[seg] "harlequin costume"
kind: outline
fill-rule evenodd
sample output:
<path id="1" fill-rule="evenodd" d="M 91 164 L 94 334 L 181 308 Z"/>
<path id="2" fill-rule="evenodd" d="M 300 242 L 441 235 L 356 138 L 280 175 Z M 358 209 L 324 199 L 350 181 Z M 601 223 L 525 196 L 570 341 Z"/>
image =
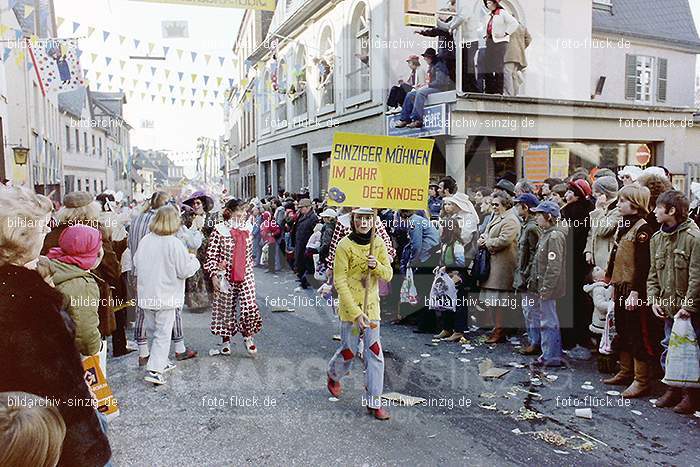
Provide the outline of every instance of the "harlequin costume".
<path id="1" fill-rule="evenodd" d="M 216 225 L 210 238 L 204 267 L 211 278 L 218 274 L 221 279 L 222 290 L 214 294 L 212 305 L 212 316 L 210 329 L 213 334 L 220 336 L 226 341 L 239 332 L 243 335 L 248 351 L 252 354 L 257 352 L 251 338 L 262 329 L 262 320 L 256 298 L 252 246 L 252 226 L 247 223 L 237 223 L 234 219 Z M 236 319 L 235 309 L 237 305 L 240 309 L 240 318 Z"/>

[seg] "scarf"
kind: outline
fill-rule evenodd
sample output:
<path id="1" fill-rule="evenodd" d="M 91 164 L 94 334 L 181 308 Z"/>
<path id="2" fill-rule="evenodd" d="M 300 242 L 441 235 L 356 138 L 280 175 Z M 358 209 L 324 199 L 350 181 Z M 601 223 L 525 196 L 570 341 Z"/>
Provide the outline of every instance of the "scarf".
<path id="1" fill-rule="evenodd" d="M 230 230 L 231 236 L 234 240 L 234 245 L 232 253 L 232 264 L 230 276 L 230 281 L 233 283 L 239 283 L 244 281 L 246 269 L 246 257 L 247 241 L 249 233 L 247 230 L 238 229 L 234 227 Z"/>
<path id="2" fill-rule="evenodd" d="M 664 224 L 661 228 L 663 232 L 668 233 L 673 233 L 679 228 L 681 224 L 678 224 L 672 227 L 668 227 Z"/>
<path id="3" fill-rule="evenodd" d="M 349 238 L 354 242 L 360 245 L 367 245 L 370 243 L 371 237 L 371 231 L 370 231 L 365 234 L 361 234 L 353 230 L 349 235 Z"/>

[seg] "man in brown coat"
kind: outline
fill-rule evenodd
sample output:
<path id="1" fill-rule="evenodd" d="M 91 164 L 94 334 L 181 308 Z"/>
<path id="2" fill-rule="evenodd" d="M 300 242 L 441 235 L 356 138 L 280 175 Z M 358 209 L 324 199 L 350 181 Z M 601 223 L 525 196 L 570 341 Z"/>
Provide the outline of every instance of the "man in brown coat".
<path id="1" fill-rule="evenodd" d="M 516 31 L 511 35 L 504 59 L 504 95 L 515 96 L 519 95 L 519 89 L 522 84 L 522 79 L 519 73 L 527 67 L 526 50 L 529 46 L 532 40 L 530 33 L 524 25 L 520 25 Z"/>

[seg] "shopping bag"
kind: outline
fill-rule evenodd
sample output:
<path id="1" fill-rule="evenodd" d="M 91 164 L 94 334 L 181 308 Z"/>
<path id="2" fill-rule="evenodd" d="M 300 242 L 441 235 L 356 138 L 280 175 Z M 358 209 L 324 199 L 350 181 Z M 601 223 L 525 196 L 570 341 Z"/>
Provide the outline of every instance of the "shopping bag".
<path id="1" fill-rule="evenodd" d="M 314 278 L 321 282 L 325 282 L 327 279 L 327 268 L 324 263 L 320 261 L 320 255 L 314 253 L 313 257 L 314 263 Z"/>
<path id="2" fill-rule="evenodd" d="M 475 280 L 483 282 L 489 279 L 490 273 L 490 253 L 488 249 L 484 248 L 480 248 L 477 253 L 474 259 L 472 270 L 472 274 Z"/>
<path id="3" fill-rule="evenodd" d="M 418 304 L 417 290 L 415 286 L 412 268 L 408 267 L 406 270 L 406 275 L 402 284 L 400 292 L 400 303 L 408 303 L 412 305 Z"/>
<path id="4" fill-rule="evenodd" d="M 265 265 L 268 263 L 269 255 L 269 244 L 265 243 L 262 248 L 261 253 L 260 265 Z"/>
<path id="5" fill-rule="evenodd" d="M 436 275 L 431 288 L 429 303 L 429 309 L 431 310 L 443 312 L 452 312 L 456 311 L 457 297 L 456 287 L 453 281 L 448 274 L 440 270 Z"/>
<path id="6" fill-rule="evenodd" d="M 616 336 L 614 312 L 614 301 L 609 301 L 603 334 L 602 333 L 599 348 L 599 353 L 606 355 L 610 355 L 613 353 L 612 346 L 613 341 Z"/>
<path id="7" fill-rule="evenodd" d="M 700 353 L 696 336 L 690 319 L 684 319 L 676 318 L 674 322 L 672 329 L 667 351 L 665 376 L 662 382 L 669 386 L 685 388 L 700 388 Z"/>
<path id="8" fill-rule="evenodd" d="M 114 396 L 111 389 L 108 384 L 101 367 L 99 354 L 94 356 L 84 357 L 82 362 L 84 371 L 84 379 L 93 397 L 97 411 L 105 415 L 109 421 L 119 415 L 119 410 L 116 398 Z"/>

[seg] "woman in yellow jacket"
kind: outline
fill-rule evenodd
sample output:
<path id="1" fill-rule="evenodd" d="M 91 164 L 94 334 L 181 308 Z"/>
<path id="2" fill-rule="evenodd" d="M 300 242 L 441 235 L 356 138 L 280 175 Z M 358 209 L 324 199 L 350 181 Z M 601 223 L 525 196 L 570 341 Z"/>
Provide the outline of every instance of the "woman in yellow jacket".
<path id="1" fill-rule="evenodd" d="M 327 388 L 335 398 L 342 394 L 340 379 L 347 375 L 357 354 L 361 336 L 364 335 L 364 355 L 366 396 L 362 402 L 378 420 L 389 420 L 389 415 L 381 402 L 384 374 L 384 361 L 380 338 L 380 302 L 378 290 L 378 279 L 390 282 L 393 273 L 386 247 L 381 238 L 375 237 L 373 241 L 373 254 L 370 256 L 371 227 L 375 217 L 374 210 L 367 208 L 359 208 L 352 211 L 351 222 L 351 233 L 339 242 L 336 250 L 333 268 L 334 283 L 339 297 L 339 317 L 341 321 L 341 345 L 329 363 Z M 366 309 L 363 309 L 366 288 L 368 291 Z"/>

